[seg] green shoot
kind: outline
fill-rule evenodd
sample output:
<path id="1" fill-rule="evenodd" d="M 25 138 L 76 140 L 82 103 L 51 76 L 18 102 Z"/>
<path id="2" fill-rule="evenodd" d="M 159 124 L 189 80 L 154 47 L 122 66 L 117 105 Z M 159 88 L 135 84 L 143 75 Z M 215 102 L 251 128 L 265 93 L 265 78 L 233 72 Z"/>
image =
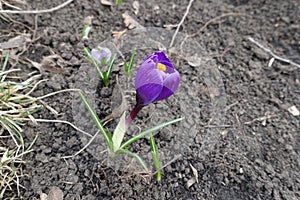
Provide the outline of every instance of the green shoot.
<path id="1" fill-rule="evenodd" d="M 37 133 L 33 140 L 28 147 L 27 146 L 26 152 L 32 149 L 33 146 L 37 140 L 39 135 Z"/>
<path id="2" fill-rule="evenodd" d="M 115 3 L 116 6 L 119 6 L 122 2 L 122 0 L 116 0 Z"/>
<path id="3" fill-rule="evenodd" d="M 161 179 L 161 175 L 160 166 L 161 168 L 160 161 L 158 151 L 155 141 L 154 137 L 153 136 L 151 132 L 150 135 L 150 143 L 152 155 L 153 160 L 155 168 L 157 172 L 156 174 L 158 183 Z"/>
<path id="4" fill-rule="evenodd" d="M 108 148 L 109 146 L 109 149 L 113 150 L 113 145 L 114 147 L 113 142 L 112 136 L 109 130 L 107 129 L 106 128 L 106 132 L 108 139 L 109 143 Z M 111 152 L 113 152 L 112 150 Z"/>
<path id="5" fill-rule="evenodd" d="M 100 62 L 102 67 L 104 67 L 106 64 L 106 59 L 107 58 L 103 57 Z"/>
<path id="6" fill-rule="evenodd" d="M 133 153 L 130 151 L 126 149 L 120 149 L 117 151 L 116 152 L 117 155 L 121 153 L 123 153 L 127 154 L 136 159 L 137 162 L 143 167 L 145 171 L 148 171 L 148 169 L 145 163 L 137 154 Z"/>
<path id="7" fill-rule="evenodd" d="M 130 78 L 132 66 L 134 61 L 134 58 L 136 54 L 136 49 L 134 49 L 131 56 L 129 63 L 128 65 L 125 59 L 124 61 L 124 65 L 126 74 L 128 79 Z"/>
<path id="8" fill-rule="evenodd" d="M 104 76 L 100 69 L 100 68 L 95 60 L 92 56 L 90 51 L 89 48 L 85 47 L 84 50 L 86 54 L 88 59 L 93 65 L 96 69 L 99 76 L 102 80 L 104 80 Z"/>
<path id="9" fill-rule="evenodd" d="M 85 47 L 84 50 L 86 54 L 88 59 L 93 65 L 95 67 L 98 74 L 101 79 L 102 79 L 105 86 L 108 86 L 109 82 L 109 78 L 112 72 L 112 68 L 114 64 L 116 58 L 116 54 L 115 53 L 112 59 L 108 61 L 108 70 L 106 72 L 102 72 L 100 68 L 98 63 L 97 62 L 93 57 L 89 48 Z M 103 68 L 106 64 L 106 58 L 102 58 L 100 61 L 100 63 Z"/>
<path id="10" fill-rule="evenodd" d="M 88 34 L 89 36 L 90 30 L 93 28 L 88 25 L 84 25 L 82 32 L 82 39 L 88 39 Z"/>
<path id="11" fill-rule="evenodd" d="M 184 119 L 185 118 L 179 118 L 172 120 L 161 124 L 154 127 L 135 136 L 131 138 L 124 143 L 120 146 L 120 149 L 124 149 L 133 143 L 142 138 L 146 136 L 155 131 L 159 130 L 164 127 L 175 123 L 180 121 Z"/>
<path id="12" fill-rule="evenodd" d="M 104 72 L 103 75 L 103 81 L 105 86 L 108 86 L 109 82 L 109 78 L 112 72 L 112 68 L 115 60 L 116 59 L 116 55 L 115 53 L 112 59 L 112 60 L 109 61 L 109 66 L 107 72 Z"/>
<path id="13" fill-rule="evenodd" d="M 100 119 L 99 118 L 95 111 L 82 92 L 80 92 L 81 99 L 82 99 L 84 103 L 91 115 L 96 125 L 104 137 L 105 140 L 107 145 L 110 151 L 113 152 L 113 141 L 112 143 L 110 132 L 109 134 L 105 131 Z"/>

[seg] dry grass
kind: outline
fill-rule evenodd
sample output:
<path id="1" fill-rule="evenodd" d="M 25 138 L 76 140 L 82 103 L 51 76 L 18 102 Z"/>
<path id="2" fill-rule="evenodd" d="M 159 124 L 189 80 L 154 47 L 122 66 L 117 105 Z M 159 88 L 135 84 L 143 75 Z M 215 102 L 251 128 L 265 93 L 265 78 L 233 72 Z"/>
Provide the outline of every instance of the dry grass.
<path id="1" fill-rule="evenodd" d="M 3 6 L 4 7 L 9 9 L 20 10 L 22 9 L 18 6 L 26 5 L 26 1 L 24 0 L 0 0 L 0 10 L 4 10 Z M 0 13 L 0 18 L 5 21 L 10 21 L 11 19 L 6 13 L 2 13 L 1 15 Z"/>
<path id="2" fill-rule="evenodd" d="M 1 143 L 0 150 L 0 199 L 2 199 L 5 193 L 17 189 L 18 193 L 21 186 L 19 181 L 20 177 L 24 176 L 22 172 L 23 156 L 31 151 L 31 149 L 37 138 L 37 135 L 34 139 L 28 146 L 26 146 L 22 135 L 22 125 L 24 125 L 26 121 L 34 121 L 33 114 L 40 110 L 43 107 L 37 103 L 37 99 L 30 96 L 36 87 L 44 80 L 40 80 L 40 75 L 33 75 L 24 81 L 20 81 L 20 77 L 13 75 L 19 71 L 18 69 L 6 70 L 9 54 L 7 53 L 4 58 L 2 69 L 0 73 L 0 139 Z"/>
<path id="3" fill-rule="evenodd" d="M 0 199 L 10 193 L 14 194 L 17 191 L 19 197 L 21 187 L 23 187 L 20 183 L 20 178 L 24 176 L 22 172 L 22 167 L 25 162 L 23 158 L 25 154 L 31 152 L 34 144 L 38 137 L 38 134 L 29 144 L 24 142 L 22 126 L 26 124 L 26 122 L 30 121 L 34 123 L 40 122 L 53 123 L 63 123 L 72 127 L 76 130 L 92 138 L 90 134 L 80 129 L 68 121 L 59 120 L 37 119 L 34 118 L 33 114 L 41 110 L 45 106 L 48 110 L 54 114 L 58 114 L 56 110 L 46 104 L 43 99 L 53 96 L 60 93 L 69 92 L 79 92 L 79 89 L 67 89 L 58 91 L 38 97 L 31 96 L 32 92 L 37 88 L 37 86 L 46 80 L 42 79 L 40 74 L 36 75 L 33 73 L 26 75 L 27 79 L 22 81 L 22 78 L 18 76 L 21 70 L 19 69 L 14 69 L 6 70 L 8 63 L 9 53 L 6 53 L 2 60 L 0 55 L 0 63 L 2 63 L 2 70 L 0 72 Z"/>

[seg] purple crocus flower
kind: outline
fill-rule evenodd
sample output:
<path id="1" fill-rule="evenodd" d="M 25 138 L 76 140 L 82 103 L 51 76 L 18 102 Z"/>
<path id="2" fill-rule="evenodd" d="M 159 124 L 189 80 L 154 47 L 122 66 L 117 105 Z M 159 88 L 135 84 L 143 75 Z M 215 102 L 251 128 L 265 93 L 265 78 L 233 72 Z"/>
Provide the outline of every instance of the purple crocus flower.
<path id="1" fill-rule="evenodd" d="M 146 58 L 138 70 L 135 80 L 136 96 L 136 100 L 137 102 L 135 107 L 130 114 L 126 121 L 126 125 L 128 126 L 142 108 L 150 103 L 165 99 L 172 95 L 178 87 L 180 80 L 180 75 L 174 67 L 167 56 L 163 51 L 155 52 Z"/>
<path id="2" fill-rule="evenodd" d="M 110 49 L 102 47 L 97 47 L 99 48 L 95 48 L 91 50 L 91 54 L 93 58 L 97 63 L 102 65 L 102 66 L 108 63 L 109 59 L 110 59 L 112 54 L 110 50 Z"/>

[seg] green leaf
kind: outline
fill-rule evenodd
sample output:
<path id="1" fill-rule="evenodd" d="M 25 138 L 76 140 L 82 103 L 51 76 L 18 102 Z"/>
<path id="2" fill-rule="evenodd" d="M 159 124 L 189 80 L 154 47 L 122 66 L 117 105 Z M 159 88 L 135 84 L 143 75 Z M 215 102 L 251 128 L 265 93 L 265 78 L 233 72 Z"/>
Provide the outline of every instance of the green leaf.
<path id="1" fill-rule="evenodd" d="M 113 58 L 110 60 L 108 69 L 107 74 L 107 75 L 109 78 L 112 72 L 112 68 L 116 58 L 116 54 L 114 54 Z"/>
<path id="2" fill-rule="evenodd" d="M 33 146 L 37 140 L 39 135 L 37 133 L 33 140 L 27 148 L 26 151 L 29 151 Z"/>
<path id="3" fill-rule="evenodd" d="M 115 60 L 116 59 L 116 55 L 115 53 L 112 59 L 113 60 L 110 60 L 108 68 L 108 71 L 103 73 L 104 78 L 103 79 L 104 85 L 107 86 L 108 86 L 109 82 L 109 78 L 112 72 L 112 68 Z"/>
<path id="4" fill-rule="evenodd" d="M 82 39 L 88 39 L 88 37 L 89 33 L 92 28 L 93 27 L 91 27 L 88 25 L 84 25 L 84 26 L 82 30 Z"/>
<path id="5" fill-rule="evenodd" d="M 128 79 L 129 78 L 130 78 L 131 71 L 134 60 L 134 58 L 136 54 L 136 49 L 134 49 L 131 56 L 129 63 L 128 65 L 125 59 L 124 61 L 125 71 Z"/>
<path id="6" fill-rule="evenodd" d="M 109 130 L 107 128 L 106 131 L 108 137 L 109 145 L 109 149 L 113 149 L 113 145 L 112 136 Z"/>
<path id="7" fill-rule="evenodd" d="M 106 57 L 103 57 L 101 60 L 101 65 L 103 68 L 106 64 Z"/>
<path id="8" fill-rule="evenodd" d="M 114 152 L 117 152 L 115 151 L 119 150 L 119 146 L 120 147 L 124 137 L 126 130 L 126 122 L 125 115 L 126 117 L 126 112 L 124 112 L 120 119 L 120 120 L 117 126 L 114 131 L 112 139 L 114 147 Z"/>
<path id="9" fill-rule="evenodd" d="M 130 78 L 131 71 L 134 60 L 136 54 L 136 50 L 135 48 L 131 56 L 128 68 L 128 72 L 127 77 Z"/>
<path id="10" fill-rule="evenodd" d="M 151 132 L 150 135 L 150 143 L 152 155 L 153 160 L 155 168 L 157 172 L 156 174 L 158 183 L 161 179 L 161 175 L 160 166 L 161 168 L 160 161 L 158 151 L 155 141 L 154 137 L 153 136 Z"/>
<path id="11" fill-rule="evenodd" d="M 22 113 L 20 114 L 25 117 L 26 117 L 35 113 L 42 109 L 43 106 L 41 105 L 35 105 L 37 106 L 32 106 L 27 109 Z"/>
<path id="12" fill-rule="evenodd" d="M 131 144 L 144 137 L 155 131 L 160 129 L 164 127 L 175 123 L 180 121 L 184 119 L 185 118 L 177 118 L 179 119 L 175 119 L 164 123 L 154 127 L 137 135 L 132 138 L 128 140 L 123 144 L 120 147 L 120 149 L 124 149 Z"/>
<path id="13" fill-rule="evenodd" d="M 96 69 L 99 76 L 103 81 L 104 78 L 103 73 L 101 71 L 99 66 L 98 65 L 98 64 L 92 56 L 90 51 L 89 48 L 85 47 L 84 50 L 88 58 L 88 59 L 93 65 Z"/>
<path id="14" fill-rule="evenodd" d="M 118 154 L 122 153 L 127 154 L 136 159 L 137 162 L 143 167 L 145 171 L 148 171 L 148 169 L 145 163 L 137 154 L 133 153 L 130 151 L 126 149 L 120 149 L 115 153 Z"/>
<path id="15" fill-rule="evenodd" d="M 96 125 L 104 137 L 105 140 L 110 150 L 113 151 L 112 146 L 109 144 L 112 144 L 112 142 L 109 137 L 107 133 L 105 131 L 100 119 L 99 118 L 94 109 L 83 94 L 84 93 L 80 92 L 80 95 L 83 101 L 91 115 Z"/>
<path id="16" fill-rule="evenodd" d="M 116 6 L 119 6 L 122 2 L 122 0 L 116 0 L 115 3 Z"/>
<path id="17" fill-rule="evenodd" d="M 103 80 L 104 86 L 108 86 L 109 83 L 109 79 L 107 75 L 107 72 L 103 72 Z"/>

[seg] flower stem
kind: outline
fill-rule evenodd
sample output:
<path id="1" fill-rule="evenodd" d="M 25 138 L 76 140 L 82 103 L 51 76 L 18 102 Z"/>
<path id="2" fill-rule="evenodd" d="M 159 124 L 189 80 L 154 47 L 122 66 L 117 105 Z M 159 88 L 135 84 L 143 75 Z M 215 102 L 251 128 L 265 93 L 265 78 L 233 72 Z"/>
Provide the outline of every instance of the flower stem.
<path id="1" fill-rule="evenodd" d="M 140 103 L 137 103 L 134 108 L 131 112 L 127 119 L 126 120 L 126 129 L 127 129 L 133 120 L 137 115 L 138 113 L 143 107 Z"/>

